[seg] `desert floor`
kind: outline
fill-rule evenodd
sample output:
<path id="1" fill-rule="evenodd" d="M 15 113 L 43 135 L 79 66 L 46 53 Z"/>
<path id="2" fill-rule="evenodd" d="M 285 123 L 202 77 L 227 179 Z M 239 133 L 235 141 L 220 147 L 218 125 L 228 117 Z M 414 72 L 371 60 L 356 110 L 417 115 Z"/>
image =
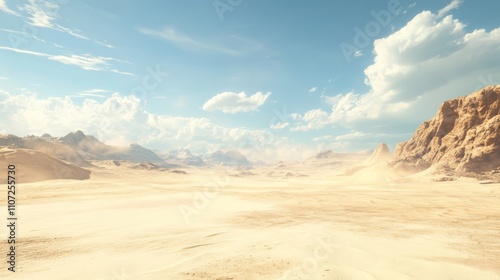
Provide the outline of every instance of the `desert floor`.
<path id="1" fill-rule="evenodd" d="M 404 279 L 500 279 L 500 184 L 479 184 L 476 180 L 462 179 L 452 182 L 434 182 L 410 179 L 376 183 L 365 180 L 356 183 L 356 178 L 318 175 L 285 179 L 248 174 L 240 177 L 206 170 L 188 170 L 189 174 L 109 168 L 93 171 L 91 180 L 53 180 L 20 185 L 18 191 L 18 264 L 16 273 L 8 272 L 4 260 L 0 274 L 0 279 L 173 279 L 330 279 L 335 280 Z M 7 244 L 3 241 L 2 251 L 7 251 Z M 5 226 L 1 235 L 8 235 Z M 5 200 L 0 207 L 6 211 Z"/>

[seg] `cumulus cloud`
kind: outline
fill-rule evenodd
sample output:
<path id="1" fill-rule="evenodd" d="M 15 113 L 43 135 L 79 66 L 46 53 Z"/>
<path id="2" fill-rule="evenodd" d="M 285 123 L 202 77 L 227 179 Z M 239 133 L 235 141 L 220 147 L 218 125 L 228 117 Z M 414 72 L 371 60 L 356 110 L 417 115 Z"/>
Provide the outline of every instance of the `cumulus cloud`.
<path id="1" fill-rule="evenodd" d="M 237 149 L 251 160 L 264 160 L 272 163 L 277 157 L 286 160 L 299 160 L 314 152 L 311 148 L 289 142 L 286 138 L 278 136 L 270 130 L 255 130 L 238 127 L 230 128 L 214 124 L 208 119 L 204 118 L 186 117 L 152 114 L 145 110 L 139 99 L 134 96 L 124 96 L 117 93 L 96 100 L 84 96 L 83 100 L 76 102 L 70 97 L 62 97 L 39 98 L 36 93 L 28 92 L 13 94 L 0 90 L 0 132 L 13 134 L 21 136 L 28 135 L 40 135 L 47 133 L 54 135 L 64 135 L 72 131 L 81 130 L 108 144 L 118 145 L 137 143 L 154 149 L 165 150 L 172 148 L 187 148 L 196 153 L 202 153 L 213 152 L 219 149 Z M 97 89 L 87 91 L 95 94 L 103 91 Z"/>
<path id="2" fill-rule="evenodd" d="M 425 10 L 417 15 L 403 27 L 387 37 L 374 41 L 374 63 L 365 69 L 365 82 L 371 89 L 365 93 L 350 92 L 333 96 L 325 96 L 325 101 L 333 107 L 328 113 L 314 110 L 296 116 L 297 122 L 293 124 L 291 130 L 309 130 L 322 128 L 329 125 L 341 125 L 359 130 L 368 129 L 393 129 L 397 133 L 415 129 L 416 125 L 433 116 L 439 104 L 448 99 L 459 97 L 493 83 L 500 83 L 500 76 L 492 73 L 500 73 L 500 28 L 488 31 L 482 29 L 466 32 L 466 25 L 449 15 L 442 18 L 443 13 L 459 6 L 460 1 L 454 1 L 438 15 Z M 401 123 L 411 124 L 405 126 Z"/>
<path id="3" fill-rule="evenodd" d="M 253 95 L 248 96 L 243 92 L 238 93 L 230 92 L 222 92 L 213 97 L 204 103 L 203 110 L 208 111 L 221 111 L 225 113 L 229 113 L 234 114 L 234 113 L 254 111 L 264 104 L 265 102 L 271 94 L 270 92 L 263 94 L 262 92 L 258 92 Z"/>

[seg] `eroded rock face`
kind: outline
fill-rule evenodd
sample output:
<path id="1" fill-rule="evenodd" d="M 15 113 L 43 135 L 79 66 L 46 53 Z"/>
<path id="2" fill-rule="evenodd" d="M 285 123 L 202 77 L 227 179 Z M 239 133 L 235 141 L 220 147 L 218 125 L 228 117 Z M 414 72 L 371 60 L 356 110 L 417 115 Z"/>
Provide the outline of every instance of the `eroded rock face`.
<path id="1" fill-rule="evenodd" d="M 461 171 L 479 173 L 494 170 L 500 168 L 500 85 L 490 86 L 466 96 L 444 102 L 439 108 L 434 118 L 421 124 L 413 136 L 409 141 L 398 144 L 395 150 L 390 166 L 409 172 L 416 172 L 426 169 L 432 165 L 446 166 L 457 171 Z"/>

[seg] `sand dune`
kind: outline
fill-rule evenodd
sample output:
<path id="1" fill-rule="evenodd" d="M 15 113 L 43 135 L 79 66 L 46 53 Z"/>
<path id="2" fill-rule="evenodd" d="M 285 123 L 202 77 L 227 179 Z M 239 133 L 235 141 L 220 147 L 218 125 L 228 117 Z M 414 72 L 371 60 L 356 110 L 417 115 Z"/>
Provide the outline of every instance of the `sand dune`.
<path id="1" fill-rule="evenodd" d="M 417 178 L 375 184 L 371 182 L 353 183 L 353 177 L 319 177 L 270 178 L 260 173 L 236 177 L 206 169 L 197 169 L 194 175 L 132 169 L 121 165 L 121 169 L 93 169 L 91 180 L 79 181 L 57 180 L 23 184 L 19 200 L 22 213 L 19 246 L 19 270 L 13 279 L 192 279 L 354 279 L 500 279 L 500 242 L 497 235 L 500 230 L 500 184 L 482 185 L 472 179 L 461 179 L 451 182 L 422 182 Z M 4 268 L 0 273 L 2 279 L 10 276 Z"/>
<path id="2" fill-rule="evenodd" d="M 90 178 L 90 171 L 65 162 L 44 153 L 28 149 L 21 149 L 2 147 L 4 148 L 0 148 L 0 165 L 5 167 L 12 164 L 16 165 L 17 171 L 18 183 L 25 183 L 45 180 L 58 179 L 71 179 L 82 180 Z"/>

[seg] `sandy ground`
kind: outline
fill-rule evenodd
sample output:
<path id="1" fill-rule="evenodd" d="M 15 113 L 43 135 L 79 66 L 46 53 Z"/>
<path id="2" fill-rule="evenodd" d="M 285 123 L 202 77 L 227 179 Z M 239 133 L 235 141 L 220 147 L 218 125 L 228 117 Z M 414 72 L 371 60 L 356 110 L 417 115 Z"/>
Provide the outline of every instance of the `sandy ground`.
<path id="1" fill-rule="evenodd" d="M 433 183 L 410 179 L 381 183 L 371 183 L 366 179 L 357 183 L 351 177 L 313 176 L 284 179 L 255 175 L 235 177 L 204 171 L 191 170 L 189 175 L 115 168 L 93 171 L 90 181 L 54 180 L 20 185 L 18 191 L 18 264 L 16 273 L 8 272 L 4 260 L 0 272 L 0 279 L 109 279 L 114 280 L 137 279 L 329 279 L 333 280 L 410 279 L 500 279 L 500 184 L 482 185 L 473 180 Z M 2 226 L 1 235 L 7 236 L 7 229 Z M 3 241 L 2 251 L 7 252 L 7 244 Z M 6 210 L 4 199 L 0 207 Z"/>

